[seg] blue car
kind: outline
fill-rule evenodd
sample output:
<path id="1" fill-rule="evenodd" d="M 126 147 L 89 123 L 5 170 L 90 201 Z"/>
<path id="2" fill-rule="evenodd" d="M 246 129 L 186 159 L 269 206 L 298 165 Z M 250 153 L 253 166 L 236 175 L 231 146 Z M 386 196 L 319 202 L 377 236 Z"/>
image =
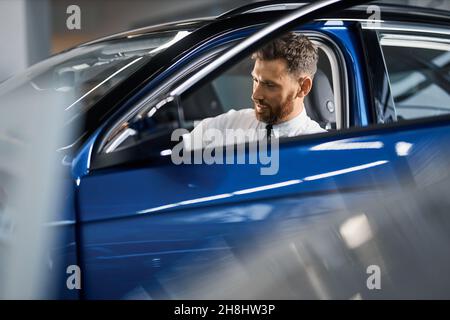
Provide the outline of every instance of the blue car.
<path id="1" fill-rule="evenodd" d="M 48 225 L 59 233 L 57 246 L 52 247 L 49 274 L 54 286 L 52 297 L 66 299 L 200 299 L 280 298 L 303 299 L 449 298 L 450 236 L 449 196 L 450 162 L 450 12 L 377 2 L 328 0 L 305 4 L 292 1 L 262 1 L 238 8 L 217 17 L 177 22 L 130 31 L 86 43 L 49 58 L 1 85 L 21 80 L 38 100 L 43 93 L 56 92 L 65 110 L 64 127 L 73 133 L 58 151 L 66 178 L 65 205 L 60 217 Z M 252 151 L 235 145 L 228 163 L 173 163 L 173 149 L 179 141 L 171 137 L 175 129 L 192 130 L 199 121 L 236 109 L 252 107 L 251 52 L 288 31 L 305 34 L 318 48 L 319 62 L 312 89 L 304 103 L 308 113 L 326 132 L 280 139 L 276 156 L 259 163 L 238 162 L 238 157 L 250 158 Z M 79 266 L 81 286 L 70 286 L 68 266 Z M 274 168 L 273 175 L 261 173 Z"/>

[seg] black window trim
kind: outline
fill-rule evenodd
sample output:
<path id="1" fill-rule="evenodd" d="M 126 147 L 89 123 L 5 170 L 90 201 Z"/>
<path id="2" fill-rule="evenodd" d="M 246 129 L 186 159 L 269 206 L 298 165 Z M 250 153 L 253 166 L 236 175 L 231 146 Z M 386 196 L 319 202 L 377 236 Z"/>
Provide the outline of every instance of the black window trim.
<path id="1" fill-rule="evenodd" d="M 396 112 L 385 61 L 380 43 L 379 32 L 375 29 L 366 27 L 370 24 L 363 22 L 358 22 L 356 25 L 357 34 L 360 39 L 362 47 L 363 57 L 365 64 L 365 80 L 368 90 L 368 102 L 370 111 L 371 119 L 369 119 L 369 124 L 382 124 L 397 121 Z"/>

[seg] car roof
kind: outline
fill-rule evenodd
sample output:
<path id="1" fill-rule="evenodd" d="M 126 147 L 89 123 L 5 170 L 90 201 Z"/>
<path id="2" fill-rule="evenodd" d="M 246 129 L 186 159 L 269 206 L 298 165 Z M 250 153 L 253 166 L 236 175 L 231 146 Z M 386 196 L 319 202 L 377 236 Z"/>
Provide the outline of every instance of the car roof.
<path id="1" fill-rule="evenodd" d="M 214 22 L 218 22 L 233 17 L 250 15 L 263 12 L 269 15 L 294 10 L 306 5 L 313 1 L 304 1 L 300 2 L 293 0 L 269 0 L 255 2 L 238 7 L 215 17 L 204 17 L 165 23 L 154 25 L 144 27 L 114 34 L 77 45 L 77 46 L 85 46 L 111 40 L 117 40 L 142 36 L 154 33 L 183 30 L 195 30 Z M 442 23 L 450 23 L 450 16 L 448 11 L 401 4 L 393 4 L 381 3 L 376 1 L 366 5 L 361 5 L 344 11 L 338 14 L 334 14 L 333 18 L 345 18 L 367 19 L 367 7 L 374 4 L 379 6 L 384 17 L 388 18 L 413 22 Z"/>
<path id="2" fill-rule="evenodd" d="M 201 18 L 191 19 L 171 22 L 148 26 L 130 30 L 114 34 L 104 37 L 97 39 L 78 45 L 79 46 L 85 46 L 102 42 L 106 41 L 113 40 L 136 37 L 153 33 L 158 32 L 176 31 L 183 29 L 189 29 L 194 30 L 206 25 L 215 20 L 215 17 L 205 17 Z"/>
<path id="3" fill-rule="evenodd" d="M 217 17 L 220 18 L 225 18 L 240 14 L 256 12 L 271 11 L 290 10 L 294 10 L 315 1 L 313 0 L 304 0 L 300 1 L 290 0 L 265 0 L 263 1 L 253 2 L 228 11 Z M 380 9 L 406 9 L 409 11 L 413 8 L 413 13 L 420 14 L 417 9 L 431 11 L 435 13 L 446 13 L 448 16 L 448 11 L 437 9 L 433 9 L 428 7 L 409 4 L 389 3 L 381 0 L 375 1 L 371 0 L 370 3 L 364 5 L 356 6 L 356 10 L 367 9 L 368 6 L 376 5 L 380 7 Z M 350 9 L 346 11 L 355 11 L 355 7 Z"/>

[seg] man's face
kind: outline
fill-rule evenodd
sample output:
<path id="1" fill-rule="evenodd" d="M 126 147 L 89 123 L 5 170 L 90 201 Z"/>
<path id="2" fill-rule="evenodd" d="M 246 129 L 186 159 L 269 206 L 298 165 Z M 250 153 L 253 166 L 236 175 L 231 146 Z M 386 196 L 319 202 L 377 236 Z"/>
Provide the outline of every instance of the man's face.
<path id="1" fill-rule="evenodd" d="M 293 112 L 295 99 L 299 90 L 299 82 L 292 75 L 288 73 L 286 62 L 282 59 L 268 60 L 264 60 L 256 59 L 252 73 L 253 83 L 253 88 L 252 99 L 254 103 L 256 116 L 259 121 L 271 124 L 282 122 Z"/>

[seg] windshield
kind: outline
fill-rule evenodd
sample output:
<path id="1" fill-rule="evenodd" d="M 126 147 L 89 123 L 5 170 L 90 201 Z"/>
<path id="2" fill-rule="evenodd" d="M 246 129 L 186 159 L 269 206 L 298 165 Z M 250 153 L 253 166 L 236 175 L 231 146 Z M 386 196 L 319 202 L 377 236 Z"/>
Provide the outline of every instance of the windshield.
<path id="1" fill-rule="evenodd" d="M 75 48 L 69 51 L 56 55 L 33 66 L 21 74 L 15 76 L 0 84 L 0 107 L 4 110 L 10 108 L 25 108 L 22 97 L 26 95 L 28 101 L 35 101 L 38 106 L 40 101 L 55 101 L 59 108 L 65 109 L 65 119 L 67 123 L 71 122 L 76 118 L 81 117 L 105 95 L 112 89 L 149 61 L 152 57 L 161 52 L 189 33 L 188 31 L 172 31 L 126 39 L 114 40 Z"/>

